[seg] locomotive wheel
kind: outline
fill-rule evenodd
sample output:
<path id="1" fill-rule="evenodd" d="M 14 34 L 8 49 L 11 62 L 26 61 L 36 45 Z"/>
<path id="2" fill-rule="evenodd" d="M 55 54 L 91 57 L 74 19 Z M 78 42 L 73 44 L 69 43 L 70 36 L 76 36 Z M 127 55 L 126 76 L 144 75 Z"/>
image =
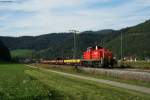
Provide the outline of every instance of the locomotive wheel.
<path id="1" fill-rule="evenodd" d="M 109 62 L 107 58 L 104 58 L 102 62 L 103 62 L 102 65 L 103 68 L 108 68 L 109 66 Z"/>

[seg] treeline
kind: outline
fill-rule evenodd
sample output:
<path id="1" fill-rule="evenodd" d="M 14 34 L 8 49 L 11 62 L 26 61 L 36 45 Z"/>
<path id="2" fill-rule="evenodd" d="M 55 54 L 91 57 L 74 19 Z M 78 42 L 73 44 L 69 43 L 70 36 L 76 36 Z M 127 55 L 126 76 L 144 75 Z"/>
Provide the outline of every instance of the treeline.
<path id="1" fill-rule="evenodd" d="M 0 42 L 0 61 L 10 61 L 11 59 L 10 53 L 8 49 L 2 42 L 1 40 Z"/>
<path id="2" fill-rule="evenodd" d="M 150 57 L 150 47 L 149 45 L 150 41 L 149 36 L 150 38 L 150 20 L 149 20 L 145 22 L 135 26 L 126 28 L 119 30 L 112 30 L 92 31 L 87 31 L 80 33 L 76 35 L 77 43 L 77 57 L 80 58 L 82 57 L 82 53 L 87 47 L 95 45 L 100 45 L 108 48 L 112 50 L 115 56 L 119 58 L 120 56 L 120 34 L 122 31 L 123 37 L 123 54 L 126 58 L 131 56 L 136 57 L 142 59 L 144 59 L 144 57 Z M 49 58 L 53 59 L 58 58 L 72 58 L 73 54 L 73 33 L 50 33 L 52 34 L 48 34 L 32 37 L 33 36 L 13 37 L 0 37 L 0 38 L 11 51 L 14 50 L 25 50 L 29 49 L 34 51 L 34 57 L 41 58 Z"/>

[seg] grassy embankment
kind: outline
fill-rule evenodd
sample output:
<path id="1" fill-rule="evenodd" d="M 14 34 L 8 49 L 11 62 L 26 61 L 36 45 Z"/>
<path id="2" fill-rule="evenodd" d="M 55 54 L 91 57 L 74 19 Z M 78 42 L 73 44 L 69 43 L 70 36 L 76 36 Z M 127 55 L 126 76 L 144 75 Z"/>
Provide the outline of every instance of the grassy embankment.
<path id="1" fill-rule="evenodd" d="M 149 100 L 150 96 L 147 94 L 145 94 L 128 90 L 123 89 L 103 84 L 98 84 L 94 82 L 90 81 L 82 80 L 75 78 L 68 77 L 58 74 L 38 69 L 35 69 L 27 67 L 23 65 L 17 64 L 1 64 L 0 67 L 0 80 L 1 78 L 0 85 L 0 99 L 40 99 L 42 98 L 56 100 L 56 99 L 61 100 L 61 99 L 66 100 L 92 100 L 90 99 L 99 100 L 134 100 L 132 99 L 141 100 Z"/>
<path id="2" fill-rule="evenodd" d="M 59 92 L 55 91 L 55 89 L 49 87 L 43 84 L 38 80 L 35 78 L 31 76 L 26 74 L 25 71 L 26 70 L 31 70 L 31 69 L 26 67 L 26 66 L 19 64 L 7 64 L 1 63 L 0 66 L 0 100 L 5 100 L 12 99 L 16 100 L 19 99 L 24 100 L 29 99 L 27 100 L 39 99 L 43 98 L 44 99 L 49 99 L 47 98 L 56 99 L 61 95 Z"/>
<path id="3" fill-rule="evenodd" d="M 143 69 L 148 70 L 146 69 L 150 70 L 150 62 L 146 61 L 139 61 L 133 62 L 135 61 L 132 62 L 128 61 L 124 61 L 122 64 L 125 66 L 129 66 L 130 68 Z M 119 64 L 120 64 L 120 63 L 119 62 Z"/>
<path id="4" fill-rule="evenodd" d="M 146 81 L 134 80 L 133 80 L 126 78 L 123 79 L 116 76 L 116 77 L 109 75 L 111 74 L 105 73 L 101 73 L 94 71 L 87 71 L 89 72 L 79 69 L 74 68 L 76 67 L 70 66 L 56 65 L 48 65 L 40 64 L 35 66 L 51 69 L 54 70 L 56 70 L 64 72 L 78 74 L 80 75 L 93 77 L 97 78 L 110 80 L 119 82 L 131 84 L 136 85 L 147 87 L 149 87 L 150 89 L 150 83 Z"/>

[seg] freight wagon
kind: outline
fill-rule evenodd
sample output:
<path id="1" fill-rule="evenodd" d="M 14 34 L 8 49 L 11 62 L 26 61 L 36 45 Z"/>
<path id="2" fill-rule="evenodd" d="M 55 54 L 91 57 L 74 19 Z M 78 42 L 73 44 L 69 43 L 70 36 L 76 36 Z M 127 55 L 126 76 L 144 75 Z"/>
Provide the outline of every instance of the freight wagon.
<path id="1" fill-rule="evenodd" d="M 115 60 L 113 58 L 113 53 L 109 50 L 105 48 L 98 46 L 94 46 L 96 47 L 92 47 L 86 48 L 88 49 L 84 52 L 83 53 L 83 59 L 74 59 L 58 60 L 44 60 L 40 62 L 46 64 L 51 64 L 66 65 L 76 65 L 80 66 L 93 67 L 104 67 L 102 68 L 107 67 L 107 68 L 109 67 L 113 67 L 114 63 L 115 65 Z"/>

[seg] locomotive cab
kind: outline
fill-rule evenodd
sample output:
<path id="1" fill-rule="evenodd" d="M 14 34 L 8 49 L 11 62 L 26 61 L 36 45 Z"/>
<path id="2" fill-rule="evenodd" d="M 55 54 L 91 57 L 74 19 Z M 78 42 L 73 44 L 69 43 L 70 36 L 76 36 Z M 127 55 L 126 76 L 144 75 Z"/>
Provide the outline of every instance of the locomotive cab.
<path id="1" fill-rule="evenodd" d="M 91 47 L 87 48 L 87 49 L 83 54 L 83 64 L 87 65 L 85 66 L 101 67 L 112 67 L 113 65 L 113 56 L 112 52 L 105 48 L 98 46 L 94 46 L 96 47 Z"/>

